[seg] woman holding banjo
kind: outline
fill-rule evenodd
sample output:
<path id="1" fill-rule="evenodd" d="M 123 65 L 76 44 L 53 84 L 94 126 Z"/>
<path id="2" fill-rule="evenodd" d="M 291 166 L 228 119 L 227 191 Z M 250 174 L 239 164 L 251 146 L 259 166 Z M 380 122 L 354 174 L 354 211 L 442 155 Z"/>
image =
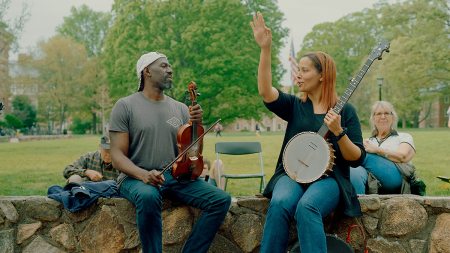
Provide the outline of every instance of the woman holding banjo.
<path id="1" fill-rule="evenodd" d="M 322 219 L 339 207 L 339 211 L 350 217 L 361 216 L 361 211 L 357 196 L 349 180 L 349 168 L 359 166 L 365 158 L 365 153 L 360 125 L 355 109 L 349 104 L 344 105 L 341 116 L 332 110 L 338 99 L 335 88 L 336 82 L 336 68 L 333 59 L 324 52 L 315 52 L 307 54 L 300 59 L 298 75 L 296 79 L 296 83 L 303 94 L 301 98 L 281 92 L 272 86 L 271 61 L 271 48 L 272 38 L 270 29 L 266 27 L 262 14 L 258 12 L 251 23 L 255 40 L 261 49 L 258 71 L 258 91 L 268 109 L 288 122 L 286 131 L 274 176 L 270 180 L 264 192 L 265 196 L 271 199 L 266 218 L 261 246 L 261 252 L 286 252 L 288 245 L 290 220 L 295 219 L 299 242 L 302 253 L 315 252 L 326 252 L 326 236 Z M 305 183 L 295 179 L 295 171 L 288 171 L 284 164 L 290 160 L 307 168 L 312 167 L 316 154 L 300 159 L 293 157 L 284 157 L 284 151 L 286 146 L 291 139 L 302 132 L 317 132 L 323 124 L 329 130 L 327 137 L 330 143 L 325 145 L 330 150 L 321 153 L 324 157 L 317 160 L 329 160 L 329 164 L 325 167 L 316 180 L 309 180 Z M 310 143 L 306 143 L 307 149 L 319 149 Z"/>

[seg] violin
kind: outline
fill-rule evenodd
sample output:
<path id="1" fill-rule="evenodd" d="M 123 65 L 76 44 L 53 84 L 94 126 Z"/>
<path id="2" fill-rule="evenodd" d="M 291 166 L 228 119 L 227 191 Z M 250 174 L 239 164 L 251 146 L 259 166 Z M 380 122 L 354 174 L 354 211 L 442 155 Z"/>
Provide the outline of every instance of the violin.
<path id="1" fill-rule="evenodd" d="M 200 123 L 189 121 L 188 123 L 180 127 L 177 133 L 177 145 L 180 154 L 187 149 L 189 150 L 183 155 L 178 158 L 172 169 L 172 175 L 178 179 L 187 179 L 194 180 L 198 178 L 202 173 L 204 165 L 202 153 L 203 147 L 203 138 L 199 140 L 199 136 L 203 136 L 205 132 L 203 125 Z M 188 85 L 188 92 L 192 107 L 197 104 L 197 84 L 192 80 Z"/>

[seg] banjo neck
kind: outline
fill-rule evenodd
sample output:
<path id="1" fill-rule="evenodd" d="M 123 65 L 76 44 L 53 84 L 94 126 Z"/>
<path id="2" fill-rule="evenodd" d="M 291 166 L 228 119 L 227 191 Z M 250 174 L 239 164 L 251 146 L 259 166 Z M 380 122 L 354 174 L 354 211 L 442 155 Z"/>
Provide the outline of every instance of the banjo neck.
<path id="1" fill-rule="evenodd" d="M 351 79 L 349 85 L 339 99 L 336 105 L 332 109 L 335 113 L 340 114 L 344 106 L 348 101 L 360 83 L 370 67 L 376 59 L 381 60 L 381 56 L 384 51 L 389 52 L 389 42 L 380 42 L 372 51 L 365 63 L 359 71 L 357 75 Z M 329 131 L 328 127 L 323 123 L 318 132 L 319 135 L 325 138 L 328 135 Z"/>

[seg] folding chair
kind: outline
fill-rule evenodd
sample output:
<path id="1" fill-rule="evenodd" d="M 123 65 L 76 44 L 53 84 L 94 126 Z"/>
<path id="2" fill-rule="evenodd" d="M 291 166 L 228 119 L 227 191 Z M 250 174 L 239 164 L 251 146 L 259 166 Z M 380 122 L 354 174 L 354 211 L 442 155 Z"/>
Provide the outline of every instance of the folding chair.
<path id="1" fill-rule="evenodd" d="M 225 182 L 224 189 L 226 191 L 228 179 L 239 179 L 256 178 L 260 178 L 260 194 L 265 186 L 265 180 L 264 167 L 262 155 L 262 151 L 260 142 L 216 142 L 215 147 L 216 157 L 218 161 L 220 158 L 220 154 L 225 155 L 245 155 L 258 154 L 259 160 L 259 165 L 260 169 L 259 173 L 249 174 L 232 174 L 224 173 L 222 176 L 220 170 L 217 170 L 219 178 L 225 178 Z M 219 179 L 219 187 L 221 183 Z"/>

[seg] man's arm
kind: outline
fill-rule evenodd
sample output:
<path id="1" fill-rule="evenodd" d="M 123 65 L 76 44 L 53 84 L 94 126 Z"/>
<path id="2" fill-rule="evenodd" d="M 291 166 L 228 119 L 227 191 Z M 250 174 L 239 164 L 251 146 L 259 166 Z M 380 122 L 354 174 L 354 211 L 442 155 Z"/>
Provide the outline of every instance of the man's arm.
<path id="1" fill-rule="evenodd" d="M 74 175 L 77 175 L 81 177 L 87 177 L 89 180 L 94 181 L 101 181 L 103 177 L 102 173 L 100 171 L 94 170 L 96 169 L 92 162 L 101 162 L 101 158 L 100 160 L 95 159 L 95 153 L 88 153 L 82 156 L 72 164 L 67 166 L 64 170 L 63 175 L 66 179 Z M 101 168 L 99 164 L 97 169 Z M 89 167 L 93 166 L 93 168 Z"/>
<path id="2" fill-rule="evenodd" d="M 78 175 L 84 177 L 85 175 L 86 167 L 83 165 L 87 163 L 83 162 L 86 160 L 87 154 L 82 156 L 72 164 L 69 165 L 64 169 L 63 174 L 64 178 L 68 179 L 70 176 L 74 175 Z"/>
<path id="3" fill-rule="evenodd" d="M 158 174 L 160 173 L 156 170 L 147 171 L 137 166 L 130 160 L 128 156 L 129 146 L 129 134 L 125 132 L 116 132 L 110 131 L 111 149 L 111 155 L 112 159 L 113 167 L 121 171 L 129 176 L 137 179 L 142 181 L 147 184 L 158 185 L 162 184 L 164 181 L 164 176 Z"/>

